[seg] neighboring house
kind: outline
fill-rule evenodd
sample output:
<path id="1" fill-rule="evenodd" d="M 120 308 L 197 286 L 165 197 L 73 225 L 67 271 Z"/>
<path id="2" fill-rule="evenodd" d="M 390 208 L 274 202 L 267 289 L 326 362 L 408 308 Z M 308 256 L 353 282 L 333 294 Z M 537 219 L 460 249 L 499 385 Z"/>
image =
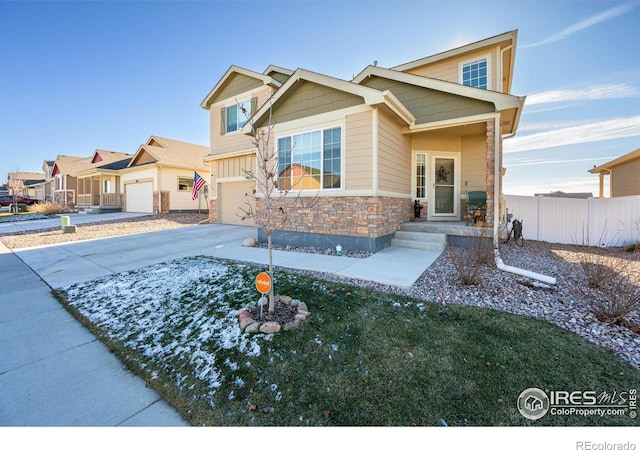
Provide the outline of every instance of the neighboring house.
<path id="1" fill-rule="evenodd" d="M 51 201 L 57 203 L 72 206 L 76 204 L 77 173 L 90 167 L 90 157 L 86 157 L 63 155 L 58 155 L 54 161 L 51 173 L 52 177 L 51 197 Z"/>
<path id="2" fill-rule="evenodd" d="M 36 198 L 35 194 L 36 190 L 34 186 L 45 181 L 45 173 L 21 172 L 17 172 L 15 173 L 9 173 L 8 178 L 8 185 L 10 192 L 17 194 L 15 195 L 31 198 Z"/>
<path id="3" fill-rule="evenodd" d="M 194 172 L 198 172 L 205 180 L 209 179 L 209 171 L 203 160 L 209 152 L 209 147 L 152 135 L 137 151 L 132 157 L 127 167 L 118 171 L 120 178 L 120 191 L 124 196 L 124 211 L 130 212 L 163 213 L 178 211 L 195 211 L 208 209 L 206 198 L 207 185 L 201 190 L 198 199 L 192 201 L 192 193 L 194 177 Z"/>
<path id="4" fill-rule="evenodd" d="M 640 148 L 599 166 L 588 171 L 593 174 L 599 174 L 599 197 L 604 197 L 604 179 L 607 174 L 609 176 L 610 190 L 610 197 L 616 197 L 640 195 L 640 178 L 638 175 L 640 172 Z"/>
<path id="5" fill-rule="evenodd" d="M 274 242 L 333 247 L 338 244 L 361 249 L 376 250 L 386 247 L 401 224 L 412 219 L 414 199 L 423 203 L 429 221 L 461 221 L 468 192 L 481 190 L 487 193 L 487 225 L 498 223 L 502 212 L 502 139 L 516 133 L 525 98 L 510 95 L 514 67 L 517 32 L 513 31 L 388 69 L 370 65 L 350 82 L 302 69 L 293 71 L 270 65 L 262 74 L 232 65 L 200 105 L 210 112 L 210 153 L 205 159 L 211 169 L 210 219 L 220 223 L 239 223 L 239 209 L 254 186 L 248 175 L 256 166 L 251 126 L 242 111 L 248 111 L 257 130 L 272 126 L 272 144 L 278 155 L 278 182 L 281 187 L 292 184 L 293 197 L 316 197 L 318 203 L 309 210 L 288 209 L 289 218 L 283 229 L 274 236 Z M 308 182 L 290 182 L 295 171 Z M 263 200 L 258 198 L 256 208 L 263 208 Z M 290 199 L 275 199 L 277 206 Z"/>
<path id="6" fill-rule="evenodd" d="M 89 167 L 77 172 L 76 207 L 95 212 L 110 211 L 119 211 L 122 207 L 122 196 L 121 192 L 119 170 L 128 166 L 133 155 L 126 153 L 97 149 L 89 160 Z"/>
<path id="7" fill-rule="evenodd" d="M 585 199 L 592 198 L 593 194 L 590 192 L 571 193 L 567 193 L 562 191 L 553 191 L 548 193 L 537 193 L 533 195 L 536 197 L 547 197 L 568 198 Z"/>
<path id="8" fill-rule="evenodd" d="M 51 197 L 54 183 L 54 180 L 52 175 L 53 167 L 55 161 L 51 160 L 45 160 L 42 165 L 42 169 L 44 174 L 44 180 L 33 185 L 34 189 L 34 197 L 40 200 L 47 201 L 51 201 Z"/>

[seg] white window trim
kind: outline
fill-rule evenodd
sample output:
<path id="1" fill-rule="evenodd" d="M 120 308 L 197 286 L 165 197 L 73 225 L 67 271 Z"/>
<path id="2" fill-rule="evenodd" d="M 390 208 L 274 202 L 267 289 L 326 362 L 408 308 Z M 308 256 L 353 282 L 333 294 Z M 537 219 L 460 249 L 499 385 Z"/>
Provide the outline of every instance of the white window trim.
<path id="1" fill-rule="evenodd" d="M 413 151 L 412 154 L 411 184 L 411 196 L 413 200 L 417 199 L 423 202 L 427 202 L 428 198 L 429 166 L 429 152 L 425 150 L 420 150 L 418 151 Z M 417 184 L 416 180 L 417 176 L 417 158 L 418 154 L 425 155 L 425 197 L 416 197 L 415 195 L 417 191 Z"/>
<path id="2" fill-rule="evenodd" d="M 491 70 L 491 53 L 487 53 L 487 54 L 467 59 L 459 62 L 458 66 L 459 84 L 463 85 L 463 66 L 470 63 L 484 59 L 488 60 L 487 61 L 487 91 L 493 91 L 493 82 Z"/>
<path id="3" fill-rule="evenodd" d="M 251 100 L 254 96 L 249 96 L 249 97 L 236 100 L 236 98 L 228 99 L 231 101 L 225 101 L 222 105 L 225 109 L 225 129 L 228 125 L 228 119 L 227 112 L 228 108 L 235 105 L 236 106 L 244 102 L 248 101 L 251 106 Z M 231 135 L 240 133 L 243 127 L 242 126 L 237 129 L 233 131 L 226 131 L 225 135 Z M 244 124 L 248 123 L 249 118 L 246 123 Z"/>
<path id="4" fill-rule="evenodd" d="M 341 154 L 340 158 L 341 182 L 340 188 L 304 189 L 292 189 L 288 192 L 303 193 L 327 193 L 345 191 L 345 132 L 346 128 L 343 121 L 333 124 L 325 124 L 321 127 L 315 127 L 307 129 L 303 129 L 297 128 L 290 131 L 282 130 L 274 134 L 274 147 L 276 158 L 276 168 L 278 164 L 278 143 L 281 138 L 293 137 L 294 135 L 298 135 L 320 131 L 322 136 L 321 160 L 322 168 L 322 172 L 324 175 L 324 140 L 323 131 L 331 129 L 340 128 L 341 132 L 340 136 Z M 286 191 L 278 189 L 278 192 L 286 192 Z"/>

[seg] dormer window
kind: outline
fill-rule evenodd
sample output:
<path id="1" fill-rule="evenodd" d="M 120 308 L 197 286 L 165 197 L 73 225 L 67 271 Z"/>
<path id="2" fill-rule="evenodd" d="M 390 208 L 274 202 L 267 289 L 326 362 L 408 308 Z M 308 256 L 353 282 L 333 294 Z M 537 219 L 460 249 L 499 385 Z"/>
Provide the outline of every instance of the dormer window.
<path id="1" fill-rule="evenodd" d="M 466 62 L 461 65 L 461 83 L 464 85 L 484 89 L 489 89 L 489 75 L 488 71 L 489 69 L 488 58 L 484 57 L 471 61 Z"/>

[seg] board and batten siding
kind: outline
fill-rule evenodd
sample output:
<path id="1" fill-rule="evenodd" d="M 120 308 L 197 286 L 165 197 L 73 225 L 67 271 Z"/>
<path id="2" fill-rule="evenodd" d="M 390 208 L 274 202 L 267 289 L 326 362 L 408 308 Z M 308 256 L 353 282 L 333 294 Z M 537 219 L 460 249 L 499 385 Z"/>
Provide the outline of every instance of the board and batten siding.
<path id="1" fill-rule="evenodd" d="M 383 113 L 381 111 L 378 115 L 378 188 L 383 191 L 393 192 L 403 194 L 410 195 L 411 189 L 411 138 L 407 135 L 402 134 L 402 130 L 400 126 Z"/>
<path id="2" fill-rule="evenodd" d="M 246 155 L 244 156 L 234 157 L 213 161 L 211 164 L 212 175 L 218 179 L 242 177 L 246 176 L 247 172 L 256 172 L 256 155 Z"/>
<path id="3" fill-rule="evenodd" d="M 373 185 L 372 180 L 372 152 L 373 140 L 372 111 L 365 111 L 363 112 L 346 116 L 345 135 L 345 148 L 343 152 L 345 160 L 344 189 L 349 190 L 354 190 L 371 189 Z"/>

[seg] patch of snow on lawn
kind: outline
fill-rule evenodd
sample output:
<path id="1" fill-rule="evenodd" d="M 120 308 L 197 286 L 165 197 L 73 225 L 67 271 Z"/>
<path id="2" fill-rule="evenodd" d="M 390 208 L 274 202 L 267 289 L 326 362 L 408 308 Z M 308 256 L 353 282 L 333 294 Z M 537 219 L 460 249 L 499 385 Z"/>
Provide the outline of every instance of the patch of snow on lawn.
<path id="1" fill-rule="evenodd" d="M 70 287 L 66 291 L 69 303 L 105 332 L 109 338 L 121 341 L 126 346 L 139 351 L 158 366 L 175 368 L 179 372 L 174 374 L 178 387 L 183 387 L 191 377 L 202 380 L 212 389 L 218 389 L 224 380 L 219 369 L 223 363 L 236 371 L 239 365 L 227 358 L 219 360 L 218 351 L 232 349 L 247 356 L 260 356 L 260 341 L 272 339 L 272 335 L 249 335 L 242 333 L 237 324 L 236 312 L 252 287 L 250 280 L 246 282 L 238 269 L 228 264 L 204 257 L 183 259 L 155 265 L 134 271 L 122 273 Z"/>

